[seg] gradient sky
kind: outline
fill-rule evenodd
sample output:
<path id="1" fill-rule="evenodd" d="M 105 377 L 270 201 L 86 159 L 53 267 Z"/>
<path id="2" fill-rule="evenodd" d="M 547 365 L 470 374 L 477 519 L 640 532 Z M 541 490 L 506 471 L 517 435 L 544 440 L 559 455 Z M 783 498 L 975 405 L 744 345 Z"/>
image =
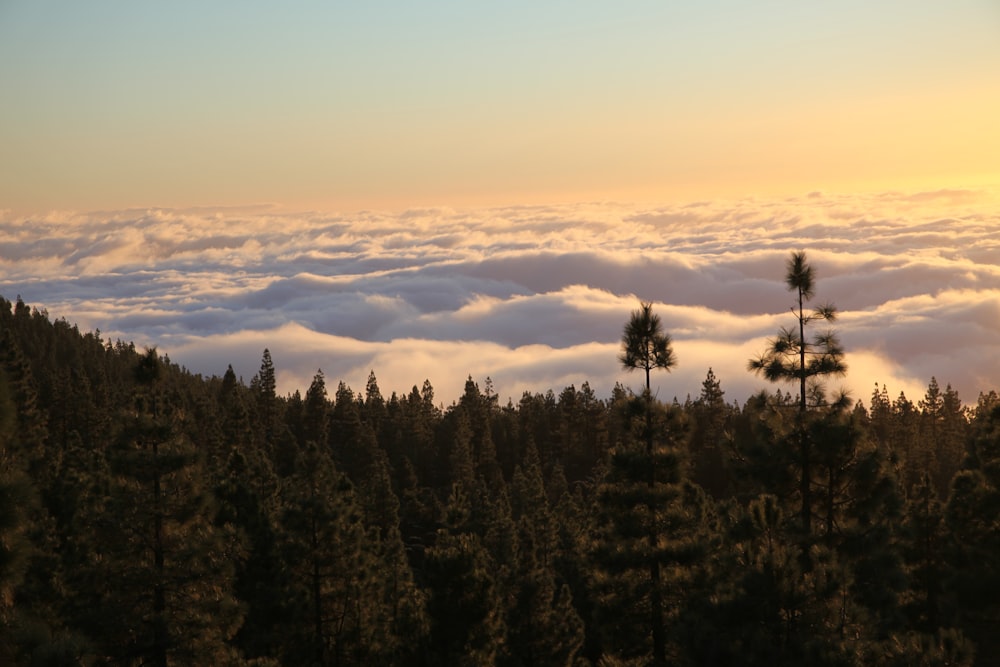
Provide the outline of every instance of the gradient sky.
<path id="1" fill-rule="evenodd" d="M 662 0 L 459 2 L 176 2 L 0 0 L 0 207 L 17 216 L 61 210 L 272 204 L 292 208 L 400 210 L 415 205 L 469 206 L 608 200 L 675 201 L 708 196 L 980 185 L 1000 181 L 1000 5 L 993 0 L 950 0 L 946 2 L 797 0 L 668 2 Z"/>

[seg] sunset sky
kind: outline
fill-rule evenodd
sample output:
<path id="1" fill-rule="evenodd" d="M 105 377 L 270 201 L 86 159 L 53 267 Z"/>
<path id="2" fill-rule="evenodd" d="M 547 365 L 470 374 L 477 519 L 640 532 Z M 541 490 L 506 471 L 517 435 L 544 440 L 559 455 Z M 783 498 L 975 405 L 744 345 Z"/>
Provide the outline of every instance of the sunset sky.
<path id="1" fill-rule="evenodd" d="M 667 2 L 662 0 L 485 2 L 170 2 L 7 0 L 0 2 L 0 147 L 0 203 L 18 214 L 50 211 L 274 203 L 294 208 L 397 210 L 417 205 L 494 205 L 619 199 L 657 201 L 728 195 L 978 184 L 998 180 L 1000 145 L 1000 5 L 993 0 L 935 2 L 848 0 L 835 3 L 806 0 Z"/>
<path id="2" fill-rule="evenodd" d="M 805 247 L 818 266 L 820 297 L 838 302 L 855 397 L 867 399 L 876 380 L 915 399 L 932 374 L 959 387 L 966 402 L 1000 383 L 1000 8 L 995 0 L 822 2 L 806 0 L 442 2 L 92 2 L 0 0 L 0 291 L 92 329 L 160 348 L 198 373 L 221 374 L 229 362 L 249 381 L 266 346 L 272 350 L 284 390 L 304 389 L 317 368 L 360 389 L 373 368 L 387 393 L 431 379 L 445 402 L 457 397 L 465 377 L 493 376 L 503 397 L 589 380 L 602 394 L 624 376 L 614 362 L 621 326 L 640 298 L 653 300 L 675 338 L 680 365 L 661 394 L 695 393 L 711 364 L 734 400 L 760 385 L 742 366 L 788 316 L 782 264 L 790 251 Z"/>

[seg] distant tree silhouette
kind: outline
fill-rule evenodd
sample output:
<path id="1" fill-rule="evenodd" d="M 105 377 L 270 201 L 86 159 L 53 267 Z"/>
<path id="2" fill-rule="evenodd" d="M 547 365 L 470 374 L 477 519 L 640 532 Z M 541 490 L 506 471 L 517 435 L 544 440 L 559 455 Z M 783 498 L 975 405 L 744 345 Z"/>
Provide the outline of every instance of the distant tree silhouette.
<path id="1" fill-rule="evenodd" d="M 655 518 L 657 510 L 656 503 L 662 496 L 654 491 L 657 485 L 657 465 L 658 458 L 655 454 L 653 418 L 653 399 L 651 391 L 651 370 L 656 369 L 670 370 L 677 363 L 672 349 L 670 336 L 663 331 L 660 317 L 652 312 L 652 303 L 642 301 L 639 309 L 633 312 L 624 329 L 621 343 L 622 349 L 619 360 L 626 370 L 642 370 L 645 374 L 644 407 L 645 417 L 644 436 L 646 448 L 647 479 L 648 493 L 646 500 L 649 514 Z M 650 621 L 653 644 L 653 660 L 656 665 L 664 664 L 666 659 L 666 640 L 663 615 L 663 605 L 661 581 L 661 561 L 656 555 L 660 536 L 656 521 L 650 521 L 648 529 L 649 550 L 653 557 L 649 558 L 650 594 Z"/>
<path id="2" fill-rule="evenodd" d="M 664 369 L 669 371 L 677 363 L 671 346 L 672 342 L 670 336 L 663 331 L 660 317 L 652 312 L 652 303 L 642 302 L 639 310 L 633 311 L 629 321 L 625 327 L 622 339 L 622 349 L 619 360 L 627 370 L 643 370 L 645 374 L 645 384 L 646 392 L 650 392 L 650 377 L 652 369 Z"/>
<path id="3" fill-rule="evenodd" d="M 846 374 L 847 367 L 843 360 L 844 353 L 836 334 L 831 330 L 819 333 L 810 339 L 806 339 L 805 328 L 812 323 L 819 321 L 835 321 L 837 312 L 835 306 L 828 303 L 817 307 L 810 313 L 805 310 L 805 303 L 814 297 L 815 290 L 815 271 L 807 261 L 805 251 L 793 252 L 786 264 L 786 284 L 789 290 L 796 293 L 797 303 L 792 309 L 797 325 L 797 330 L 782 327 L 777 336 L 769 341 L 768 348 L 758 357 L 751 359 L 748 363 L 748 369 L 772 382 L 797 382 L 799 386 L 799 408 L 804 412 L 809 408 L 809 398 L 813 398 L 813 404 L 823 404 L 824 396 L 820 380 L 827 376 L 841 376 Z"/>
<path id="4" fill-rule="evenodd" d="M 796 293 L 797 303 L 791 310 L 796 319 L 797 329 L 782 327 L 763 353 L 748 361 L 748 369 L 772 382 L 797 382 L 799 386 L 799 409 L 801 417 L 798 425 L 800 465 L 801 520 L 804 533 L 811 531 L 811 460 L 810 443 L 805 424 L 805 414 L 810 405 L 810 397 L 813 407 L 827 403 L 821 379 L 828 376 L 843 376 L 848 368 L 843 360 L 844 353 L 836 334 L 831 330 L 816 334 L 810 339 L 806 338 L 806 326 L 818 321 L 833 322 L 836 318 L 836 308 L 831 303 L 816 307 L 811 313 L 806 311 L 805 305 L 815 294 L 815 271 L 808 262 L 804 251 L 797 251 L 787 260 L 785 281 L 789 290 Z M 846 403 L 846 397 L 842 393 L 837 402 Z"/>

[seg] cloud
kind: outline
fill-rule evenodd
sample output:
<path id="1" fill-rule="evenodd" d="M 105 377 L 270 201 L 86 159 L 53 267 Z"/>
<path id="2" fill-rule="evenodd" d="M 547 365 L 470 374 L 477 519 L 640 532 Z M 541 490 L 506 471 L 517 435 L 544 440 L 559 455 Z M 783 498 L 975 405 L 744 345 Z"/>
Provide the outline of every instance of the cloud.
<path id="1" fill-rule="evenodd" d="M 616 383 L 639 386 L 616 362 L 621 328 L 640 300 L 651 300 L 674 340 L 679 366 L 655 378 L 661 398 L 695 396 L 711 366 L 730 400 L 742 401 L 765 384 L 745 371 L 745 364 L 781 326 L 792 325 L 792 296 L 782 281 L 788 252 L 804 248 L 817 272 L 817 302 L 833 301 L 841 311 L 836 327 L 848 351 L 849 375 L 842 381 L 856 397 L 867 401 L 876 382 L 918 399 L 931 376 L 956 388 L 966 402 L 1000 384 L 1000 218 L 997 196 L 985 189 L 863 195 L 813 193 L 788 199 L 748 199 L 653 207 L 605 203 L 478 210 L 424 209 L 393 214 L 368 211 L 350 215 L 283 211 L 272 207 L 178 210 L 150 209 L 0 220 L 0 292 L 110 337 L 156 345 L 176 362 L 204 375 L 221 375 L 230 363 L 247 382 L 258 369 L 264 347 L 273 353 L 281 392 L 306 389 L 316 369 L 359 390 L 373 369 L 384 393 L 405 392 L 429 378 L 442 402 L 458 399 L 467 376 L 481 382 L 489 375 L 502 399 L 587 382 L 605 396 Z"/>

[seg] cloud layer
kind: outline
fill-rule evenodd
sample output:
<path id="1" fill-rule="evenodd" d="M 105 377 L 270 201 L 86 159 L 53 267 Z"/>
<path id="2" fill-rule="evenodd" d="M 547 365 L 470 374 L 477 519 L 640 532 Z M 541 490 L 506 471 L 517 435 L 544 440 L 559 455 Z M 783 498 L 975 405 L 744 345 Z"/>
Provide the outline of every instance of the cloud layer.
<path id="1" fill-rule="evenodd" d="M 816 193 L 792 199 L 703 202 L 660 207 L 596 204 L 461 211 L 442 209 L 356 214 L 286 213 L 270 208 L 119 211 L 0 220 L 0 292 L 109 337 L 158 346 L 176 362 L 204 375 L 220 375 L 230 363 L 247 382 L 257 372 L 264 347 L 272 352 L 282 393 L 305 389 L 316 369 L 359 390 L 374 369 L 383 393 L 404 392 L 428 378 L 445 404 L 457 398 L 468 375 L 481 383 L 489 375 L 502 399 L 586 382 L 606 396 L 616 381 L 636 387 L 640 380 L 619 369 L 616 359 L 622 326 L 640 299 L 653 301 L 674 341 L 679 367 L 656 378 L 661 398 L 696 396 L 710 366 L 730 399 L 741 401 L 766 384 L 744 371 L 746 363 L 782 325 L 791 325 L 791 296 L 783 284 L 784 263 L 791 250 L 805 249 L 818 274 L 816 302 L 834 301 L 842 313 L 836 326 L 847 349 L 850 372 L 842 383 L 866 403 L 876 382 L 917 400 L 932 376 L 956 388 L 966 403 L 1000 383 L 1000 206 L 992 193 L 978 189 L 847 196 Z"/>

